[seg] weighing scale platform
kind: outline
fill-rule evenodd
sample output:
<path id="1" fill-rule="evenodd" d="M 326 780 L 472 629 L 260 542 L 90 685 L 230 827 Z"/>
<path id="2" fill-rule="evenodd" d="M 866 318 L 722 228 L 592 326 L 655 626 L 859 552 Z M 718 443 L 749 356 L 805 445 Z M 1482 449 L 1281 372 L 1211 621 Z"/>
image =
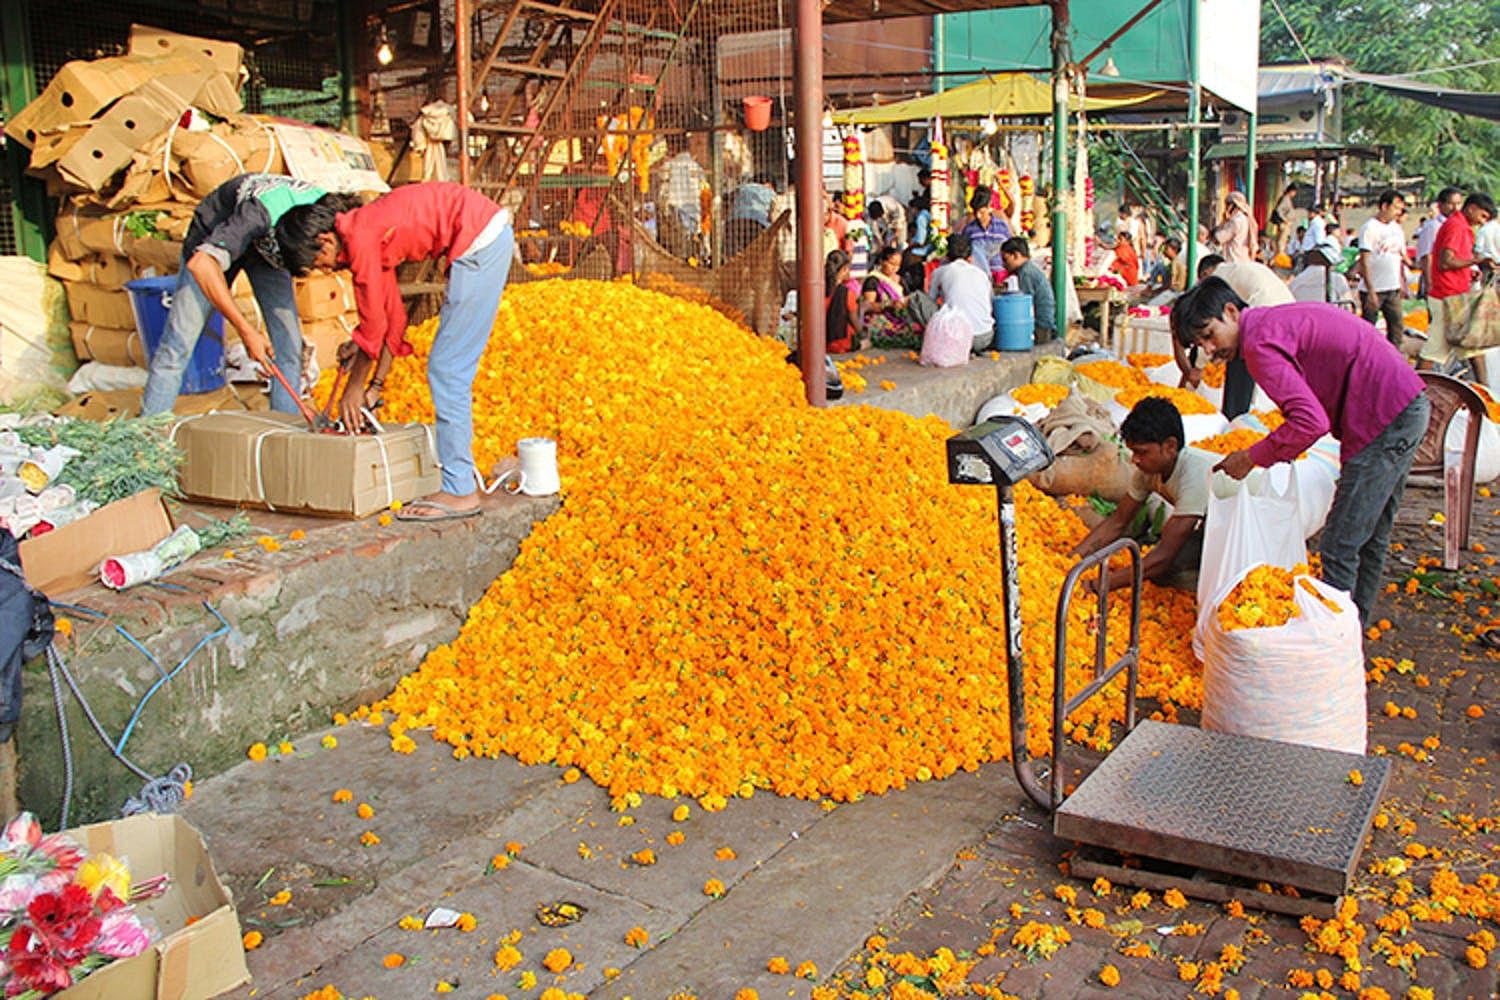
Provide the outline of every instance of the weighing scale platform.
<path id="1" fill-rule="evenodd" d="M 1054 830 L 1059 837 L 1150 858 L 1336 896 L 1346 891 L 1390 773 L 1390 760 L 1143 720 L 1056 810 Z M 1364 777 L 1361 785 L 1350 784 L 1347 776 L 1356 768 Z"/>

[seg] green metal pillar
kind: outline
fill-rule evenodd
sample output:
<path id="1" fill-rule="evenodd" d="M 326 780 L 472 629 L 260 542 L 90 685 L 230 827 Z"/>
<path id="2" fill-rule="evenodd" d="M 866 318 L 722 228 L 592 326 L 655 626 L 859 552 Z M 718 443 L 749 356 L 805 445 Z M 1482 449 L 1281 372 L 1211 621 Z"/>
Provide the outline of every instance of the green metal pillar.
<path id="1" fill-rule="evenodd" d="M 1258 120 L 1256 111 L 1252 110 L 1248 115 L 1247 124 L 1247 134 L 1246 159 L 1244 168 L 1246 193 L 1247 199 L 1252 207 L 1252 219 L 1256 196 L 1255 192 L 1257 151 L 1257 128 Z"/>
<path id="2" fill-rule="evenodd" d="M 0 0 L 0 58 L 5 63 L 0 78 L 0 104 L 7 122 L 37 95 L 37 91 L 31 45 L 29 8 L 25 0 Z M 14 141 L 6 141 L 4 165 L 12 194 L 11 205 L 6 209 L 11 213 L 17 244 L 17 253 L 41 261 L 47 259 L 48 219 L 44 185 L 24 174 L 29 161 L 29 150 Z"/>
<path id="3" fill-rule="evenodd" d="M 355 78 L 354 36 L 355 18 L 352 8 L 354 0 L 342 0 L 337 6 L 337 35 L 339 78 L 340 121 L 342 129 L 350 135 L 360 135 L 359 121 L 354 94 Z"/>
<path id="4" fill-rule="evenodd" d="M 941 95 L 945 90 L 946 54 L 946 28 L 944 15 L 939 14 L 933 17 L 935 63 L 934 68 L 936 81 L 934 90 Z"/>
<path id="5" fill-rule="evenodd" d="M 1069 150 L 1068 131 L 1069 61 L 1069 0 L 1053 0 L 1052 9 L 1053 104 L 1052 127 L 1052 278 L 1056 308 L 1056 334 L 1061 339 L 1067 332 L 1069 278 L 1067 262 L 1068 239 L 1066 209 L 1068 193 L 1067 155 Z"/>
<path id="6" fill-rule="evenodd" d="M 1187 276 L 1190 285 L 1196 282 L 1199 217 L 1201 162 L 1201 148 L 1200 21 L 1199 0 L 1187 0 L 1187 27 L 1189 42 L 1188 79 L 1189 91 L 1188 122 L 1189 136 L 1185 248 L 1187 255 Z"/>

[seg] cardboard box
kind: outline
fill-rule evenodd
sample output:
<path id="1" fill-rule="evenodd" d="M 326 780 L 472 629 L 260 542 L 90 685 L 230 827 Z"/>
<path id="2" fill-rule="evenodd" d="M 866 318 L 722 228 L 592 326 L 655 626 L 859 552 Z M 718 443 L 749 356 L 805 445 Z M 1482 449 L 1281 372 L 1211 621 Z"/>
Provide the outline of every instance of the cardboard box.
<path id="1" fill-rule="evenodd" d="M 114 255 L 90 254 L 79 260 L 69 260 L 62 253 L 58 242 L 54 241 L 49 247 L 48 273 L 59 280 L 82 282 L 109 289 L 122 288 L 125 282 L 134 278 L 131 262 L 123 256 Z"/>
<path id="2" fill-rule="evenodd" d="M 336 318 L 356 309 L 352 273 L 346 270 L 317 272 L 301 278 L 294 278 L 294 291 L 297 311 L 303 322 Z"/>
<path id="3" fill-rule="evenodd" d="M 173 528 L 158 490 L 150 489 L 132 497 L 109 504 L 83 519 L 65 525 L 43 535 L 20 542 L 19 554 L 28 582 L 51 598 L 85 586 L 96 579 L 97 566 L 107 557 L 143 550 L 166 538 Z"/>
<path id="4" fill-rule="evenodd" d="M 203 60 L 219 73 L 237 82 L 243 58 L 242 47 L 233 42 L 187 35 L 145 25 L 133 24 L 130 31 L 129 50 L 131 55 L 154 57 L 170 55 L 187 55 Z"/>
<path id="5" fill-rule="evenodd" d="M 96 361 L 115 366 L 148 368 L 149 364 L 147 353 L 137 330 L 103 327 L 75 322 L 69 325 L 75 354 L 80 361 Z"/>
<path id="6" fill-rule="evenodd" d="M 232 895 L 217 876 L 201 835 L 180 816 L 146 814 L 74 829 L 67 833 L 89 853 L 105 852 L 128 861 L 133 879 L 138 881 L 165 873 L 170 876 L 170 888 L 161 896 L 137 905 L 139 910 L 153 922 L 161 936 L 153 946 L 137 957 L 114 961 L 68 989 L 55 994 L 53 1000 L 207 1000 L 250 982 Z"/>
<path id="7" fill-rule="evenodd" d="M 237 115 L 205 132 L 180 132 L 174 139 L 172 150 L 174 162 L 174 185 L 185 184 L 192 196 L 198 199 L 205 198 L 226 181 L 247 172 L 282 174 L 284 168 L 281 152 L 270 127 L 251 116 Z"/>
<path id="8" fill-rule="evenodd" d="M 179 421 L 171 433 L 186 457 L 179 476 L 184 493 L 197 499 L 335 516 L 361 517 L 383 509 L 396 500 L 405 502 L 436 491 L 442 483 L 429 427 L 422 425 L 390 425 L 382 435 L 343 435 L 311 433 L 299 417 L 272 412 L 252 414 L 218 412 Z"/>
<path id="9" fill-rule="evenodd" d="M 351 339 L 352 332 L 358 325 L 358 314 L 350 312 L 330 319 L 302 322 L 302 334 L 304 343 L 313 347 L 316 360 L 320 368 L 336 367 L 337 363 L 337 350 L 340 345 Z"/>
<path id="10" fill-rule="evenodd" d="M 133 265 L 137 276 L 147 276 L 146 270 L 153 271 L 152 276 L 163 276 L 176 273 L 180 269 L 182 261 L 183 245 L 182 241 L 147 238 L 126 237 L 126 255 Z"/>
<path id="11" fill-rule="evenodd" d="M 215 74 L 205 71 L 151 79 L 130 95 L 120 98 L 57 162 L 57 172 L 68 183 L 93 191 L 101 189 L 117 173 L 132 163 L 134 153 L 166 130 L 194 100 Z"/>
<path id="12" fill-rule="evenodd" d="M 65 286 L 71 318 L 77 322 L 118 329 L 133 328 L 136 322 L 129 292 L 121 289 L 109 289 L 82 282 L 66 282 Z"/>
<path id="13" fill-rule="evenodd" d="M 190 56 L 172 56 L 156 59 L 137 56 L 121 56 L 92 60 L 74 60 L 63 65 L 42 93 L 6 123 L 4 134 L 30 149 L 42 134 L 70 125 L 89 122 L 101 111 L 124 95 L 132 93 L 156 77 L 203 71 L 204 62 Z"/>

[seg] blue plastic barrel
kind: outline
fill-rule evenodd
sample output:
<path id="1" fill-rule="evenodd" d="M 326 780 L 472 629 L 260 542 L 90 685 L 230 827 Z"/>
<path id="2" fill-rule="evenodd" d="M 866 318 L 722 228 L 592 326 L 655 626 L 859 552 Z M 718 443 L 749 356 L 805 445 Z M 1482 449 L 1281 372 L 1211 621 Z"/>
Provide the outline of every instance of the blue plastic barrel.
<path id="1" fill-rule="evenodd" d="M 137 329 L 145 346 L 148 358 L 153 357 L 164 333 L 172 297 L 178 285 L 178 275 L 143 278 L 127 282 L 125 287 L 130 291 Z M 192 394 L 212 391 L 225 386 L 223 330 L 223 318 L 216 310 L 210 316 L 199 336 L 184 374 L 181 393 Z"/>
<path id="2" fill-rule="evenodd" d="M 993 299 L 993 314 L 995 325 L 995 345 L 998 350 L 1009 351 L 1027 351 L 1033 349 L 1035 323 L 1031 295 L 1024 293 L 1010 293 L 997 296 Z"/>

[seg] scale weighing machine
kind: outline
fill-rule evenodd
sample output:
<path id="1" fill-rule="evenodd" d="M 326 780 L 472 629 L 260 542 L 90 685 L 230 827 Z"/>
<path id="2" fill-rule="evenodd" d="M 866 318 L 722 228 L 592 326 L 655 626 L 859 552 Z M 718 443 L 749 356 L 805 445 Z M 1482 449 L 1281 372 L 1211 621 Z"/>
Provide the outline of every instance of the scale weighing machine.
<path id="1" fill-rule="evenodd" d="M 1051 759 L 1046 763 L 1029 759 L 1013 485 L 1051 464 L 1055 456 L 1038 429 L 1019 417 L 996 417 L 946 440 L 949 483 L 993 486 L 997 491 L 1012 762 L 1021 789 L 1053 818 L 1053 834 L 1083 845 L 1068 862 L 1073 876 L 1094 877 L 1217 901 L 1234 899 L 1269 911 L 1328 916 L 1348 886 L 1390 774 L 1389 760 L 1145 720 L 1136 722 L 1142 561 L 1136 542 L 1124 538 L 1082 559 L 1066 576 L 1057 602 Z M 1102 583 L 1110 557 L 1123 551 L 1131 561 L 1129 642 L 1123 655 L 1108 663 L 1108 590 L 1100 588 L 1093 679 L 1070 699 L 1064 687 L 1069 613 L 1077 581 L 1092 570 Z M 1064 721 L 1123 672 L 1126 676 L 1125 737 L 1070 795 L 1064 791 Z M 1260 890 L 1255 883 L 1294 888 L 1296 893 Z M 1346 779 L 1354 768 L 1364 776 L 1358 787 Z"/>

